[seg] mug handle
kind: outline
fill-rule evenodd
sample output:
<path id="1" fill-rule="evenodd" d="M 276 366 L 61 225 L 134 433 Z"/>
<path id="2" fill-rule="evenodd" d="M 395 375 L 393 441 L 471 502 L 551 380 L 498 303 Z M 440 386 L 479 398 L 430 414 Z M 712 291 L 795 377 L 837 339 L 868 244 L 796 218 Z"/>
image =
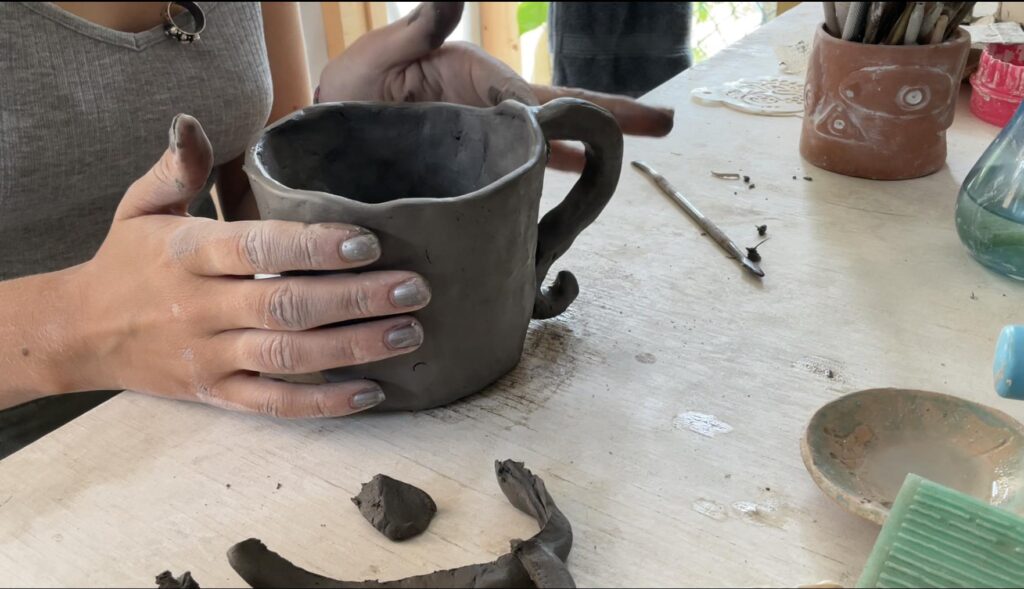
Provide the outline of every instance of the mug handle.
<path id="1" fill-rule="evenodd" d="M 586 161 L 582 174 L 565 199 L 546 214 L 539 223 L 536 253 L 536 278 L 537 292 L 532 315 L 533 319 L 548 319 L 561 314 L 579 294 L 578 281 L 569 271 L 560 271 L 550 288 L 541 288 L 552 263 L 568 250 L 579 233 L 595 220 L 607 203 L 616 189 L 622 167 L 623 139 L 618 123 L 608 111 L 590 102 L 573 98 L 559 98 L 538 107 L 531 108 L 547 141 L 558 140 L 578 140 L 584 143 L 586 150 Z"/>

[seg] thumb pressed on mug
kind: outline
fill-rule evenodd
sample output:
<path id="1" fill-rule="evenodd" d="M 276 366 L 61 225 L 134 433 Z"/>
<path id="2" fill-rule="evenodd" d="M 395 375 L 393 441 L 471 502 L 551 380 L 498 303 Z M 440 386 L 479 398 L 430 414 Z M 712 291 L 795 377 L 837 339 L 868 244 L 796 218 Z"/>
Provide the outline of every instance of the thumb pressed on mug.
<path id="1" fill-rule="evenodd" d="M 371 230 L 346 223 L 307 224 L 284 221 L 244 221 L 231 223 L 187 216 L 188 205 L 205 186 L 212 166 L 212 149 L 198 121 L 187 115 L 176 115 L 170 128 L 168 148 L 155 165 L 126 191 L 105 241 L 92 260 L 73 269 L 74 291 L 104 296 L 83 296 L 78 315 L 82 336 L 77 338 L 75 379 L 65 391 L 123 388 L 170 398 L 202 402 L 231 409 L 292 418 L 341 416 L 370 408 L 386 400 L 380 384 L 364 378 L 320 385 L 291 383 L 259 376 L 263 373 L 295 374 L 373 362 L 414 352 L 426 338 L 422 324 L 409 314 L 429 304 L 431 288 L 422 275 L 401 270 L 323 275 L 284 276 L 255 280 L 253 274 L 355 270 L 377 261 L 382 253 L 380 239 Z"/>

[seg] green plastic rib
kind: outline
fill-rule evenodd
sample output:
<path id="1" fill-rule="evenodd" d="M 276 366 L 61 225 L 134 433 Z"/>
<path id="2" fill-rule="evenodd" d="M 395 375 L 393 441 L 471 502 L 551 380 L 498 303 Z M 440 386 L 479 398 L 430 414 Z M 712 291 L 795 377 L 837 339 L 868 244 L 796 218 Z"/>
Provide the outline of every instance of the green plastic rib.
<path id="1" fill-rule="evenodd" d="M 857 585 L 863 588 L 941 587 L 1024 587 L 1024 518 L 910 473 L 906 479 L 879 536 Z"/>

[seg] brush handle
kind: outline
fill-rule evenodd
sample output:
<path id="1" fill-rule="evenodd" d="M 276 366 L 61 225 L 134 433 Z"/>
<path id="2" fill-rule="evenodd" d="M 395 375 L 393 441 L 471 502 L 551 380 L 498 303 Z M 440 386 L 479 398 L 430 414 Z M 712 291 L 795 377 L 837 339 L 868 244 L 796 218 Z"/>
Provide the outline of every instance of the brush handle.
<path id="1" fill-rule="evenodd" d="M 833 37 L 838 37 L 841 35 L 842 29 L 839 23 L 835 2 L 823 2 L 823 6 L 826 29 Z"/>
<path id="2" fill-rule="evenodd" d="M 942 14 L 939 18 L 929 40 L 929 44 L 937 44 L 942 42 L 944 36 L 947 23 L 949 18 L 948 15 Z"/>
<path id="3" fill-rule="evenodd" d="M 917 40 L 922 26 L 925 13 L 926 2 L 915 2 L 909 18 L 908 23 L 903 41 L 903 45 L 913 45 L 917 44 Z"/>
<path id="4" fill-rule="evenodd" d="M 922 23 L 918 38 L 918 43 L 923 44 L 928 44 L 938 21 L 942 13 L 942 2 L 928 2 L 928 8 L 926 11 L 924 19 Z"/>
<path id="5" fill-rule="evenodd" d="M 843 30 L 842 39 L 849 41 L 855 40 L 861 36 L 864 22 L 870 2 L 852 2 L 848 13 L 846 22 Z"/>

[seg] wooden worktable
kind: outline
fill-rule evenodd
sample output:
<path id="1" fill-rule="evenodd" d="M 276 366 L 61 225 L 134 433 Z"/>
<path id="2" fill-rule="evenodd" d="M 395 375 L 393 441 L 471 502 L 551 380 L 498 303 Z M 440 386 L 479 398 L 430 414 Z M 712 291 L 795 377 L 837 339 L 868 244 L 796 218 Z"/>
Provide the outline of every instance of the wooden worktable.
<path id="1" fill-rule="evenodd" d="M 958 185 L 996 132 L 970 115 L 963 100 L 949 139 L 949 167 L 925 179 L 885 183 L 836 176 L 803 163 L 797 152 L 800 119 L 759 117 L 690 102 L 691 87 L 777 72 L 772 47 L 809 37 L 821 9 L 806 4 L 653 92 L 647 100 L 677 108 L 677 128 L 666 140 L 626 140 L 626 158 L 648 160 L 745 246 L 756 242 L 755 224 L 768 223 L 771 239 L 762 249 L 767 276 L 762 284 L 752 281 L 645 179 L 627 166 L 613 203 L 554 269 L 574 269 L 583 287 L 580 297 L 563 317 L 533 324 L 521 365 L 488 391 L 450 407 L 416 414 L 371 415 L 331 421 L 284 422 L 125 393 L 0 463 L 0 585 L 147 585 L 162 569 L 191 570 L 204 586 L 239 585 L 224 553 L 235 542 L 255 536 L 306 568 L 342 578 L 393 578 L 492 559 L 508 550 L 508 539 L 533 535 L 537 526 L 507 503 L 493 478 L 493 459 L 516 458 L 541 475 L 576 530 L 570 566 L 579 585 L 787 585 L 825 580 L 854 583 L 879 529 L 835 507 L 813 484 L 800 460 L 799 441 L 806 421 L 819 406 L 848 391 L 881 386 L 919 388 L 959 394 L 1024 418 L 1024 406 L 996 398 L 989 373 L 994 340 L 1002 324 L 1022 320 L 1022 285 L 994 275 L 969 258 L 952 225 Z M 390 543 L 364 521 L 348 499 L 378 471 L 418 485 L 432 493 L 441 510 L 427 534 L 402 544 Z M 685 426 L 686 411 L 710 415 L 733 428 L 707 437 Z M 546 188 L 547 204 L 564 194 L 572 178 L 551 173 Z M 712 170 L 742 170 L 757 187 L 711 178 Z"/>

